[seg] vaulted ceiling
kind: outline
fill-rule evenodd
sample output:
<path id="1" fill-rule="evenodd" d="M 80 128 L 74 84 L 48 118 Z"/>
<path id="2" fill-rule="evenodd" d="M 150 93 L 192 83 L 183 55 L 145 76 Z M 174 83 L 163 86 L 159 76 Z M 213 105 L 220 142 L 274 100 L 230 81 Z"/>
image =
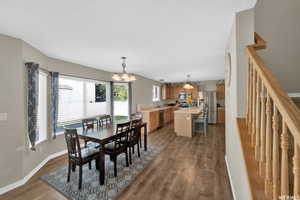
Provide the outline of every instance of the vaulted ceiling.
<path id="1" fill-rule="evenodd" d="M 234 13 L 254 6 L 255 0 L 211 0 L 205 1 L 195 0 L 85 0 L 0 0 L 0 33 L 16 37 L 22 39 L 40 50 L 48 56 L 113 72 L 121 70 L 121 56 L 127 56 L 127 71 L 139 74 L 155 80 L 164 79 L 168 82 L 185 81 L 187 74 L 191 74 L 191 80 L 195 81 L 202 80 L 212 80 L 224 78 L 224 51 L 226 43 L 233 21 Z"/>

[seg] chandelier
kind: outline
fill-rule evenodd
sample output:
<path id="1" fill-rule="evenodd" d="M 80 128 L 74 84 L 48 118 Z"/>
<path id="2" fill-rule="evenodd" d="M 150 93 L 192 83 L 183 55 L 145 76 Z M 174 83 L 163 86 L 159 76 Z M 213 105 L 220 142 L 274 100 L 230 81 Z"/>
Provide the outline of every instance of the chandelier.
<path id="1" fill-rule="evenodd" d="M 122 57 L 120 58 L 124 61 L 122 62 L 123 72 L 121 73 L 114 73 L 112 77 L 113 80 L 118 81 L 123 81 L 128 82 L 135 81 L 136 79 L 136 77 L 132 74 L 127 73 L 126 70 L 126 59 L 128 58 L 124 57 Z"/>
<path id="2" fill-rule="evenodd" d="M 189 82 L 190 76 L 191 75 L 187 75 L 187 81 L 184 85 L 183 88 L 189 90 L 194 88 L 190 81 Z"/>

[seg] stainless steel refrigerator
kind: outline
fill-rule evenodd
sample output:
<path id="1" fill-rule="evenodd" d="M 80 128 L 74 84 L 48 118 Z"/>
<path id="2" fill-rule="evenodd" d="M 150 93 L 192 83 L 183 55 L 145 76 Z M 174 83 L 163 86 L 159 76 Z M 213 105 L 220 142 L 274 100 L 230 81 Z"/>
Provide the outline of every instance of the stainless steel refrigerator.
<path id="1" fill-rule="evenodd" d="M 217 120 L 217 102 L 216 91 L 204 91 L 203 93 L 204 101 L 208 106 L 208 123 L 215 124 L 216 124 Z"/>

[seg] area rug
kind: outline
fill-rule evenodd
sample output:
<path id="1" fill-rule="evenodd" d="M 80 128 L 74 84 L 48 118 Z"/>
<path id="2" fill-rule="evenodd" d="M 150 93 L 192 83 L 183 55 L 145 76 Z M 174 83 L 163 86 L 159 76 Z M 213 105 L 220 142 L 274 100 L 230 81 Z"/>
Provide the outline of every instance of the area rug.
<path id="1" fill-rule="evenodd" d="M 92 168 L 90 171 L 87 164 L 83 168 L 83 177 L 82 188 L 79 192 L 78 187 L 78 166 L 76 171 L 71 173 L 71 178 L 69 183 L 67 183 L 67 165 L 63 168 L 58 169 L 52 172 L 41 177 L 41 179 L 53 187 L 58 191 L 68 198 L 74 200 L 113 200 L 117 198 L 128 185 L 132 183 L 135 179 L 147 166 L 160 152 L 160 148 L 152 145 L 148 145 L 148 150 L 146 153 L 143 148 L 139 159 L 136 151 L 133 156 L 132 165 L 126 167 L 125 155 L 120 155 L 118 158 L 117 171 L 118 169 L 118 176 L 114 178 L 114 172 L 113 163 L 107 155 L 105 158 L 105 168 L 106 166 L 105 175 L 105 183 L 103 186 L 99 185 L 99 172 L 95 168 L 95 163 L 92 163 Z"/>

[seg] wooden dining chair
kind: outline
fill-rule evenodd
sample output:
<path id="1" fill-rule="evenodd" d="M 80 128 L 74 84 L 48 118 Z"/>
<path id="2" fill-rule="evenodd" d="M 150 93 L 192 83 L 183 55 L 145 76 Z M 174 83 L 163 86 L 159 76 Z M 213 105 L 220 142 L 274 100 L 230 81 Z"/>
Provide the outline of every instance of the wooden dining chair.
<path id="1" fill-rule="evenodd" d="M 134 128 L 142 124 L 142 118 L 137 118 L 139 119 L 135 119 L 131 121 L 131 128 Z M 142 147 L 142 144 L 141 131 L 139 131 L 139 146 Z M 133 147 L 133 151 L 134 153 L 134 149 Z"/>
<path id="2" fill-rule="evenodd" d="M 137 125 L 135 126 L 131 128 L 130 128 L 128 136 L 128 146 L 127 144 L 129 151 L 129 163 L 132 164 L 132 154 L 134 154 L 134 149 L 136 145 L 137 147 L 138 157 L 140 157 L 140 144 L 139 146 L 140 140 L 140 129 L 139 124 L 135 124 Z"/>
<path id="3" fill-rule="evenodd" d="M 89 169 L 91 169 L 91 162 L 95 159 L 97 164 L 99 158 L 100 158 L 99 150 L 95 148 L 85 148 L 81 149 L 78 135 L 76 129 L 65 129 L 65 138 L 67 146 L 68 154 L 68 169 L 67 182 L 71 181 L 70 180 L 71 171 L 75 171 L 77 165 L 78 167 L 79 165 L 79 182 L 78 189 L 80 190 L 82 187 L 82 166 L 88 163 L 89 165 Z"/>
<path id="4" fill-rule="evenodd" d="M 87 130 L 96 128 L 95 127 L 95 123 L 97 126 L 97 122 L 98 123 L 96 118 L 86 118 L 88 119 L 83 119 L 82 122 L 82 126 L 83 130 Z"/>
<path id="5" fill-rule="evenodd" d="M 83 119 L 82 122 L 82 128 L 84 132 L 88 132 L 90 130 L 94 130 L 95 126 L 95 124 L 96 124 L 98 128 L 98 122 L 96 118 L 86 118 L 88 119 Z M 99 144 L 92 142 L 89 140 L 85 139 L 84 141 L 85 145 L 85 147 L 98 147 L 99 145 Z"/>
<path id="6" fill-rule="evenodd" d="M 112 124 L 112 117 L 109 115 L 105 115 L 100 117 L 99 122 L 100 126 L 106 126 L 106 127 Z"/>
<path id="7" fill-rule="evenodd" d="M 126 122 L 126 123 L 117 124 L 116 130 L 116 134 L 111 143 L 109 143 L 104 146 L 104 150 L 105 154 L 109 155 L 111 159 L 114 163 L 114 175 L 116 178 L 117 174 L 117 157 L 122 154 L 124 153 L 126 158 L 126 164 L 127 168 L 129 166 L 128 155 L 128 147 L 127 149 L 128 141 L 128 133 L 130 129 L 130 122 Z"/>

